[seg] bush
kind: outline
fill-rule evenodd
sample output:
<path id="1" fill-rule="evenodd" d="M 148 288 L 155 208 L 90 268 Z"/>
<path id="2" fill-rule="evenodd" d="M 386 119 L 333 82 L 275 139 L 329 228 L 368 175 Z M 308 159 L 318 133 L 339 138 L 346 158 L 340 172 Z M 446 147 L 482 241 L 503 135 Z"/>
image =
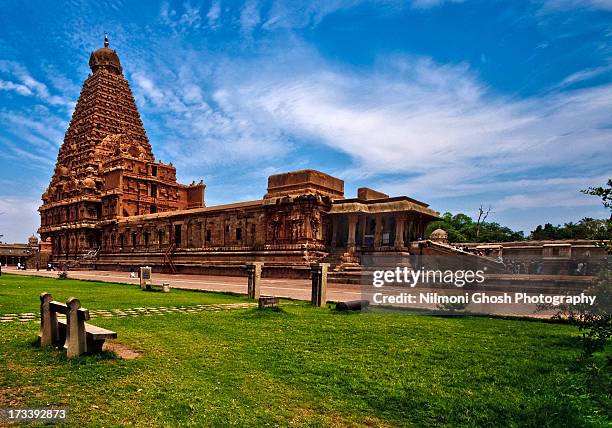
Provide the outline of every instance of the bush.
<path id="1" fill-rule="evenodd" d="M 589 356 L 595 352 L 603 350 L 608 340 L 612 335 L 612 274 L 609 269 L 605 269 L 599 275 L 594 285 L 585 290 L 585 294 L 597 296 L 593 305 L 584 304 L 578 305 L 565 304 L 553 308 L 558 310 L 552 318 L 559 319 L 564 319 L 577 326 L 582 333 L 582 343 L 584 353 Z M 550 309 L 551 307 L 543 307 L 539 309 Z"/>

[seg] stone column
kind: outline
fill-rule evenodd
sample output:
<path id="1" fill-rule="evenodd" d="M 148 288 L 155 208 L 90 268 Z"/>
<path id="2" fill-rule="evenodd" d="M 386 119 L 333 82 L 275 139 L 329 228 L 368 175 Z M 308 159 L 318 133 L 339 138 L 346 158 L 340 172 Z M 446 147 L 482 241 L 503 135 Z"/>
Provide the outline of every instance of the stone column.
<path id="1" fill-rule="evenodd" d="M 395 231 L 395 240 L 394 245 L 396 249 L 401 249 L 404 245 L 404 224 L 405 220 L 403 216 L 400 214 L 396 214 L 395 225 L 396 226 Z"/>
<path id="2" fill-rule="evenodd" d="M 40 299 L 41 303 L 40 308 L 41 323 L 40 340 L 40 346 L 50 346 L 56 343 L 58 339 L 57 324 L 57 317 L 55 311 L 51 311 L 50 307 L 50 303 L 52 300 L 52 295 L 45 292 L 40 295 Z"/>
<path id="3" fill-rule="evenodd" d="M 423 240 L 425 240 L 424 233 L 424 226 L 422 218 L 419 218 L 418 223 L 418 238 L 420 238 Z"/>
<path id="4" fill-rule="evenodd" d="M 337 233 L 338 225 L 337 216 L 331 216 L 331 222 L 330 222 L 332 230 L 331 245 L 332 248 L 335 248 L 337 243 Z"/>
<path id="5" fill-rule="evenodd" d="M 365 236 L 367 233 L 368 219 L 366 215 L 361 215 L 360 218 L 362 232 L 361 235 L 361 241 L 360 246 L 364 247 L 365 245 Z"/>
<path id="6" fill-rule="evenodd" d="M 85 320 L 89 319 L 89 315 L 88 311 L 80 311 L 81 305 L 79 300 L 75 298 L 70 298 L 66 303 L 68 307 L 66 330 L 66 340 L 64 348 L 68 357 L 78 356 L 86 352 L 86 343 Z"/>
<path id="7" fill-rule="evenodd" d="M 378 213 L 375 217 L 376 225 L 375 224 L 374 246 L 376 248 L 381 246 L 382 244 L 383 226 L 383 216 L 379 214 Z"/>
<path id="8" fill-rule="evenodd" d="M 408 222 L 408 242 L 412 242 L 413 240 L 413 220 L 412 216 L 410 216 Z"/>
<path id="9" fill-rule="evenodd" d="M 312 282 L 311 301 L 311 305 L 319 307 L 326 307 L 327 278 L 327 274 L 329 266 L 329 263 L 318 263 L 311 265 L 311 278 Z"/>
<path id="10" fill-rule="evenodd" d="M 252 262 L 246 264 L 248 279 L 248 297 L 251 299 L 258 299 L 260 296 L 261 274 L 262 270 L 263 262 Z"/>
<path id="11" fill-rule="evenodd" d="M 356 238 L 356 232 L 357 216 L 354 214 L 349 214 L 348 219 L 348 228 L 347 249 L 350 251 L 354 251 L 354 250 L 356 243 L 355 236 Z"/>

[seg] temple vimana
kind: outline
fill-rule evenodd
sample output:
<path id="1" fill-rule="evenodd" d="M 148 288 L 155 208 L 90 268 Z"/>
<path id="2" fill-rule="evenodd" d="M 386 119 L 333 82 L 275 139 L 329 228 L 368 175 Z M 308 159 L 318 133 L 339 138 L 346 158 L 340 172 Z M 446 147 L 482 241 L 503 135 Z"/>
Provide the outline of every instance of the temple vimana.
<path id="1" fill-rule="evenodd" d="M 312 262 L 330 262 L 335 269 L 359 269 L 361 256 L 378 252 L 409 254 L 412 242 L 422 238 L 427 224 L 439 215 L 426 204 L 405 196 L 392 197 L 368 188 L 359 188 L 356 197 L 348 198 L 344 196 L 344 181 L 316 170 L 302 170 L 269 176 L 267 191 L 262 199 L 217 206 L 205 206 L 205 183 L 178 184 L 175 166 L 155 159 L 128 82 L 124 76 L 119 57 L 105 39 L 104 46 L 91 54 L 89 62 L 91 73 L 85 81 L 65 136 L 49 186 L 42 196 L 40 236 L 51 241 L 53 263 L 81 262 L 93 264 L 98 269 L 128 269 L 133 266 L 151 265 L 156 271 L 231 273 L 250 261 L 263 261 L 265 275 L 306 276 Z"/>

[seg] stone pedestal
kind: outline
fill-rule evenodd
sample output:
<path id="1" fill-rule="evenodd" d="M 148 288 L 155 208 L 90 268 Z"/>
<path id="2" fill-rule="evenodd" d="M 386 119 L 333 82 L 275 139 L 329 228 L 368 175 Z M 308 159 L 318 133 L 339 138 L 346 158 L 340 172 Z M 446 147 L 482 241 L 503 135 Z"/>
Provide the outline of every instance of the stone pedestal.
<path id="1" fill-rule="evenodd" d="M 324 307 L 326 306 L 327 280 L 327 276 L 329 265 L 329 263 L 319 263 L 317 264 L 312 264 L 311 267 L 312 291 L 311 294 L 311 303 L 313 306 Z"/>
<path id="2" fill-rule="evenodd" d="M 246 265 L 248 278 L 248 297 L 251 299 L 258 299 L 260 296 L 261 274 L 262 270 L 263 262 L 253 262 Z"/>
<path id="3" fill-rule="evenodd" d="M 139 267 L 139 273 L 140 285 L 141 289 L 145 289 L 150 290 L 151 288 L 152 268 L 147 266 L 143 267 Z"/>

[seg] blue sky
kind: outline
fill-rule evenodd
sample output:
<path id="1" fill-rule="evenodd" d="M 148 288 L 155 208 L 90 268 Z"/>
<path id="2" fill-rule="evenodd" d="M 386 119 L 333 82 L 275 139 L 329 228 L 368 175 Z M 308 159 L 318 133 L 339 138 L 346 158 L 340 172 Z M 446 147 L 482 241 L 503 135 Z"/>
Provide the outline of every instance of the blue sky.
<path id="1" fill-rule="evenodd" d="M 3 1 L 0 6 L 0 213 L 0 233 L 5 241 L 22 241 L 39 227 L 36 209 L 47 185 L 80 88 L 89 71 L 87 63 L 90 52 L 102 46 L 104 31 L 109 33 L 111 47 L 118 51 L 157 159 L 176 164 L 181 182 L 205 179 L 207 205 L 262 198 L 269 174 L 304 168 L 319 169 L 345 179 L 346 196 L 354 196 L 358 187 L 366 185 L 393 195 L 407 195 L 428 202 L 435 210 L 476 214 L 479 204 L 494 206 L 490 219 L 526 232 L 543 222 L 557 223 L 607 215 L 596 198 L 581 195 L 578 189 L 603 184 L 612 173 L 612 0 L 464 1 L 423 0 L 403 1 L 385 0 L 237 1 L 212 0 L 171 2 L 135 1 Z"/>

